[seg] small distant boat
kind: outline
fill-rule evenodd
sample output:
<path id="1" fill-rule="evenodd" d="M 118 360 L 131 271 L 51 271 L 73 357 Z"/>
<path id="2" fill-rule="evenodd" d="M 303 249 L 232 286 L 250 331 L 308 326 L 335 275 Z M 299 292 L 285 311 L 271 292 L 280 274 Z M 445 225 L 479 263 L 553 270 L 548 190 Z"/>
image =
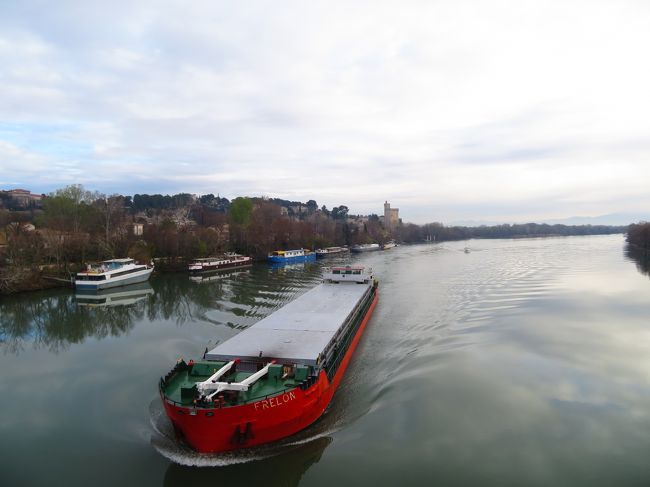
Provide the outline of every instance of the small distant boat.
<path id="1" fill-rule="evenodd" d="M 372 251 L 376 251 L 381 250 L 381 249 L 380 245 L 376 243 L 371 243 L 373 244 L 362 244 L 353 246 L 351 249 L 352 252 L 357 253 Z"/>
<path id="2" fill-rule="evenodd" d="M 272 263 L 288 263 L 299 262 L 316 261 L 316 254 L 306 249 L 297 249 L 295 250 L 281 250 L 275 251 L 268 255 L 268 261 Z"/>
<path id="3" fill-rule="evenodd" d="M 217 270 L 248 266 L 252 265 L 252 258 L 234 253 L 227 253 L 223 255 L 215 257 L 199 258 L 195 259 L 189 264 L 188 269 L 191 272 L 197 272 Z"/>
<path id="4" fill-rule="evenodd" d="M 383 243 L 382 250 L 387 250 L 393 248 L 397 246 L 397 243 L 393 240 Z"/>
<path id="5" fill-rule="evenodd" d="M 137 264 L 134 259 L 126 258 L 118 259 L 106 260 L 97 265 L 88 265 L 86 271 L 77 273 L 73 279 L 73 283 L 76 289 L 93 291 L 123 286 L 147 281 L 151 275 L 154 269 L 153 262 L 151 265 Z"/>
<path id="6" fill-rule="evenodd" d="M 348 253 L 350 250 L 346 247 L 327 247 L 325 248 L 316 250 L 316 255 L 319 259 L 320 258 L 331 255 L 336 254 Z"/>
<path id="7" fill-rule="evenodd" d="M 464 253 L 470 253 L 470 249 L 467 247 L 464 248 Z"/>

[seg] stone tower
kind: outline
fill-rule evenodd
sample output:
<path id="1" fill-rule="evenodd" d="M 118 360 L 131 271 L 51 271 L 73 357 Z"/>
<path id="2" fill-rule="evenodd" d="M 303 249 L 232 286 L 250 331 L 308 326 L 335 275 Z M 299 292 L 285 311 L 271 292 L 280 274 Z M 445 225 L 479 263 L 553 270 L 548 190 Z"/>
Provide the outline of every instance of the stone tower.
<path id="1" fill-rule="evenodd" d="M 384 207 L 384 227 L 388 232 L 392 231 L 396 229 L 399 223 L 399 209 L 391 208 L 389 203 L 385 200 Z"/>
<path id="2" fill-rule="evenodd" d="M 386 230 L 390 230 L 390 204 L 386 201 L 385 200 L 384 207 L 384 226 Z"/>

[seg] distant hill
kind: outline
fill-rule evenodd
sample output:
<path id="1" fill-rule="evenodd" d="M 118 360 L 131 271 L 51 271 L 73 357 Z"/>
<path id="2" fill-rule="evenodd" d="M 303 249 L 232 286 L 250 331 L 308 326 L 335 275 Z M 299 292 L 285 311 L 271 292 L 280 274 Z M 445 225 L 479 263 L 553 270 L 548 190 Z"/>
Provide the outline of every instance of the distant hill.
<path id="1" fill-rule="evenodd" d="M 632 223 L 636 223 L 642 221 L 650 221 L 650 211 L 648 214 L 634 213 L 619 213 L 614 213 L 592 217 L 586 216 L 575 216 L 562 219 L 546 219 L 535 223 L 544 223 L 552 225 L 560 224 L 563 225 L 628 225 Z M 455 221 L 448 224 L 450 226 L 478 227 L 481 226 L 494 226 L 512 222 L 481 221 L 475 220 L 467 220 L 463 221 Z M 529 223 L 526 221 L 521 221 L 515 223 Z"/>
<path id="2" fill-rule="evenodd" d="M 506 222 L 502 221 L 500 222 L 496 221 L 468 220 L 461 220 L 445 223 L 446 226 L 470 227 L 491 226 L 495 226 L 500 225 L 506 223 L 512 223 L 510 222 Z"/>
<path id="3" fill-rule="evenodd" d="M 554 224 L 577 225 L 626 225 L 643 221 L 650 221 L 650 213 L 646 214 L 636 213 L 613 213 L 594 217 L 584 217 L 576 216 L 564 219 L 546 220 L 543 223 Z"/>

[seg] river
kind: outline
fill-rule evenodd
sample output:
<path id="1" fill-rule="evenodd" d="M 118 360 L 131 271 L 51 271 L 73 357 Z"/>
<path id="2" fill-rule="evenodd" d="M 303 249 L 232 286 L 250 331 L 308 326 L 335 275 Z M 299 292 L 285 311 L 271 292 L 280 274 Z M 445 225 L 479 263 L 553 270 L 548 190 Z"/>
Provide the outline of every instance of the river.
<path id="1" fill-rule="evenodd" d="M 353 262 L 371 266 L 380 280 L 380 301 L 328 412 L 321 420 L 294 438 L 257 450 L 218 456 L 199 456 L 175 443 L 157 397 L 157 382 L 180 357 L 191 358 L 244 329 L 318 283 L 323 262 L 275 269 L 261 263 L 250 269 L 211 275 L 199 282 L 182 273 L 153 276 L 151 283 L 101 296 L 77 297 L 69 290 L 53 290 L 0 298 L 0 483 L 4 486 L 123 486 L 262 485 L 266 486 L 513 485 L 565 486 L 644 485 L 650 484 L 650 282 L 647 263 L 626 250 L 622 235 L 505 240 L 477 240 L 417 245 L 323 261 L 327 263 Z"/>

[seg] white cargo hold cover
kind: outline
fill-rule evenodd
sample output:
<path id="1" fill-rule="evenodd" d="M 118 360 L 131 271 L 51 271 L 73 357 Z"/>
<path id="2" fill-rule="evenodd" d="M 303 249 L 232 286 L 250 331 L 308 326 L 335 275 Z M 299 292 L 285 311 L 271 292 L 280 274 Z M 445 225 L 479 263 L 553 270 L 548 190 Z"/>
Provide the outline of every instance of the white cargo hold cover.
<path id="1" fill-rule="evenodd" d="M 336 335 L 339 330 L 373 284 L 371 279 L 366 283 L 343 282 L 339 283 L 322 283 L 260 321 L 211 350 L 204 356 L 208 360 L 230 361 L 237 358 L 244 359 L 257 359 L 261 353 L 264 358 L 308 365 L 316 365 L 319 356 Z"/>

